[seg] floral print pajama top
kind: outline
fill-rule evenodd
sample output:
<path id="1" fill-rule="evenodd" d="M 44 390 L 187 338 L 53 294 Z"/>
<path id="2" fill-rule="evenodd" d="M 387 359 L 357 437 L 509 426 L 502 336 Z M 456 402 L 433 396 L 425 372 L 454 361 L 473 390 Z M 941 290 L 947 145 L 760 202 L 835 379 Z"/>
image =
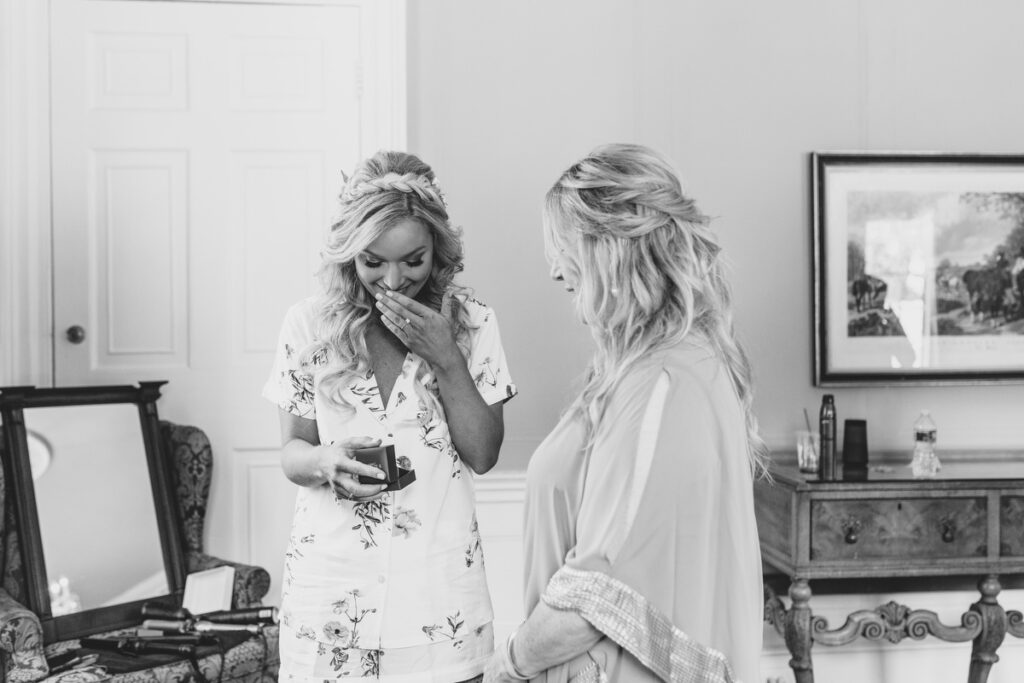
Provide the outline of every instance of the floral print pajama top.
<path id="1" fill-rule="evenodd" d="M 452 443 L 444 414 L 431 416 L 412 385 L 422 359 L 409 352 L 385 406 L 371 371 L 345 388 L 344 397 L 355 410 L 347 412 L 324 403 L 313 387 L 313 368 L 299 366 L 300 353 L 313 341 L 315 303 L 310 298 L 290 308 L 283 324 L 273 370 L 262 395 L 294 415 L 316 420 L 321 441 L 329 444 L 352 436 L 369 436 L 393 443 L 402 466 L 415 469 L 416 479 L 410 486 L 367 503 L 338 499 L 329 485 L 299 488 L 284 568 L 281 613 L 281 680 L 302 683 L 364 677 L 391 683 L 454 682 L 480 674 L 493 648 L 492 613 L 474 507 L 473 472 L 463 465 Z M 471 298 L 465 300 L 472 329 L 469 369 L 486 404 L 509 400 L 517 391 L 509 375 L 494 313 L 489 307 Z M 437 396 L 437 381 L 429 370 L 419 381 Z M 326 358 L 314 357 L 313 364 L 326 362 Z"/>

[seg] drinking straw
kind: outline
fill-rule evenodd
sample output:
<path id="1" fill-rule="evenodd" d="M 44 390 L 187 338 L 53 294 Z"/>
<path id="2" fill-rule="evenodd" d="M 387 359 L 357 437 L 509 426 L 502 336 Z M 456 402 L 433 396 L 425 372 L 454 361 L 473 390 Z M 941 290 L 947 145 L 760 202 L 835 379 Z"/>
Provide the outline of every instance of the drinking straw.
<path id="1" fill-rule="evenodd" d="M 813 433 L 809 416 L 807 409 L 803 407 L 803 413 L 805 418 L 805 422 L 807 427 L 807 431 Z M 812 454 L 813 452 L 816 458 L 817 454 L 813 438 L 810 443 Z"/>

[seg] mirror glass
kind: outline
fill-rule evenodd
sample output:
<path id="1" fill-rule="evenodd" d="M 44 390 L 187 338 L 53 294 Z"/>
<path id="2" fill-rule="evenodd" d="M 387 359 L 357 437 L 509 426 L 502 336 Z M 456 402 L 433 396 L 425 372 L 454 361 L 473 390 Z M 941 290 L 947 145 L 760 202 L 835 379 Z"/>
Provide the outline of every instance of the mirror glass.
<path id="1" fill-rule="evenodd" d="M 25 408 L 24 417 L 33 472 L 37 512 L 53 617 L 168 594 L 168 584 L 138 407 L 134 403 Z"/>

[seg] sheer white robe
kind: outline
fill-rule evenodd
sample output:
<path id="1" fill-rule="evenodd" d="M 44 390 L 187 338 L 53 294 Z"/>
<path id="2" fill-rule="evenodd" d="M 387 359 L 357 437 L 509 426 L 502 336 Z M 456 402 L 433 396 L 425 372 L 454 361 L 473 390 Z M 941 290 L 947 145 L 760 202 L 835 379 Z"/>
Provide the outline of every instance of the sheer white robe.
<path id="1" fill-rule="evenodd" d="M 592 678 L 595 662 L 610 681 L 680 680 L 737 680 L 756 683 L 762 636 L 763 589 L 744 414 L 724 366 L 706 349 L 688 342 L 650 356 L 626 375 L 613 393 L 591 451 L 582 450 L 582 427 L 577 418 L 565 417 L 538 448 L 529 465 L 526 507 L 526 614 L 542 599 L 558 609 L 574 609 L 606 635 L 588 654 L 543 673 L 537 680 L 556 682 Z"/>

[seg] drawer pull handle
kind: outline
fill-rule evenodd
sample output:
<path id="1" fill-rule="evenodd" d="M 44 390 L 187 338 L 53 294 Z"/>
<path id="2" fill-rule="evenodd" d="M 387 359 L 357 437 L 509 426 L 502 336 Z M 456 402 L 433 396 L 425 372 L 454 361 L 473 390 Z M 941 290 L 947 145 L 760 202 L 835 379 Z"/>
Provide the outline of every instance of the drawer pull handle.
<path id="1" fill-rule="evenodd" d="M 941 524 L 941 538 L 946 543 L 952 543 L 955 539 L 956 524 L 951 520 L 944 520 Z"/>
<path id="2" fill-rule="evenodd" d="M 859 533 L 862 527 L 861 523 L 858 519 L 852 518 L 848 518 L 842 521 L 842 528 L 844 535 L 844 539 L 847 544 L 855 544 L 859 539 Z"/>

